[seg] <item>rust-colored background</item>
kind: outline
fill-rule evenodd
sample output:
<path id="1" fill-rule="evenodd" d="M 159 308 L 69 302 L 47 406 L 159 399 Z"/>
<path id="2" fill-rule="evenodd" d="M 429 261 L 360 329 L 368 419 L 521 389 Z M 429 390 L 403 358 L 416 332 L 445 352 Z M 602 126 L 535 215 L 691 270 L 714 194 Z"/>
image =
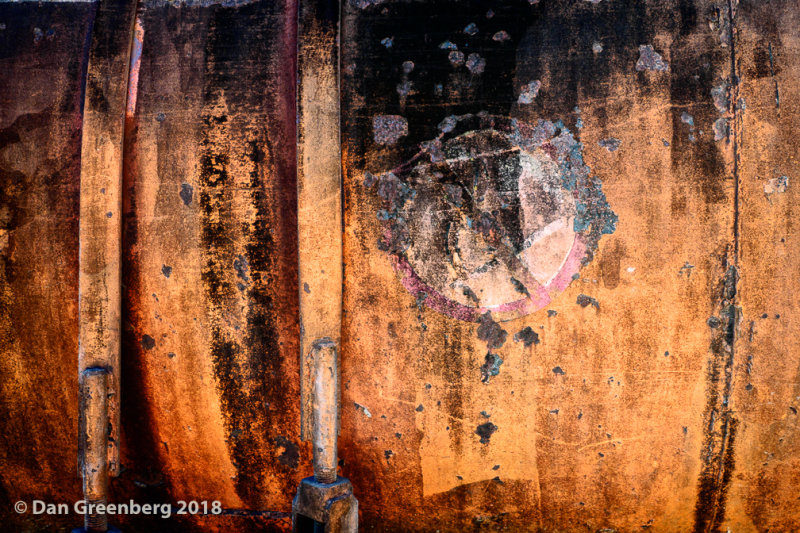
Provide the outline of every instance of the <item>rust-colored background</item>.
<path id="1" fill-rule="evenodd" d="M 344 246 L 341 473 L 353 481 L 364 531 L 799 531 L 800 442 L 797 429 L 800 400 L 800 317 L 796 316 L 800 253 L 797 145 L 800 59 L 800 9 L 793 1 L 445 1 L 347 0 L 343 2 L 341 55 Z M 297 268 L 295 73 L 297 7 L 294 0 L 182 4 L 155 0 L 139 6 L 143 43 L 135 110 L 126 122 L 123 241 L 123 471 L 112 487 L 114 501 L 221 500 L 224 516 L 116 519 L 125 531 L 283 531 L 290 527 L 291 500 L 300 478 L 310 475 L 310 448 L 300 441 L 299 326 Z M 73 502 L 81 497 L 77 466 L 77 280 L 82 88 L 95 3 L 0 3 L 0 522 L 7 531 L 57 531 L 80 525 L 80 517 L 16 515 L 15 501 Z M 509 333 L 499 374 L 482 383 L 480 369 L 486 350 L 475 323 L 460 321 L 418 304 L 380 248 L 379 200 L 363 184 L 365 171 L 386 171 L 410 159 L 446 116 L 482 112 L 528 121 L 561 119 L 583 144 L 583 157 L 620 220 L 575 281 L 543 310 L 499 324 Z M 392 145 L 376 144 L 371 124 L 375 115 L 399 115 L 408 120 L 408 133 Z M 483 74 L 453 68 L 438 45 L 447 39 L 487 59 Z M 669 63 L 668 70 L 636 70 L 640 45 L 650 45 Z M 516 103 L 521 84 L 541 79 L 541 91 L 528 106 Z M 733 100 L 720 112 L 711 91 L 727 81 Z M 529 348 L 510 339 L 527 326 L 541 339 Z M 498 428 L 484 444 L 475 429 L 490 421 Z M 729 132 L 716 141 L 713 123 L 727 117 Z M 608 137 L 621 141 L 615 152 L 597 144 Z M 784 192 L 770 192 L 781 175 L 789 178 Z M 406 79 L 414 86 L 403 99 L 396 88 Z M 580 294 L 596 299 L 598 306 L 577 304 Z M 463 32 L 471 22 L 479 27 L 476 37 Z M 404 74 L 403 61 L 414 61 L 414 71 Z M 491 39 L 501 29 L 510 40 Z"/>

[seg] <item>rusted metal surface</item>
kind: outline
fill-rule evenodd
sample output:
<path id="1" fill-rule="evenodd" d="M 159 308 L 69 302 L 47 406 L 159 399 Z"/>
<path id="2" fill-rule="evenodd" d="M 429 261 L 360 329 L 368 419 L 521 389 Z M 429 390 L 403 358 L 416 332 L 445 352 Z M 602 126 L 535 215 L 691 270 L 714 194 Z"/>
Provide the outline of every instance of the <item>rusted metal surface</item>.
<path id="1" fill-rule="evenodd" d="M 94 20 L 89 53 L 83 110 L 81 164 L 81 187 L 79 221 L 79 337 L 78 372 L 82 373 L 89 368 L 105 368 L 108 372 L 108 466 L 110 476 L 119 474 L 120 412 L 120 390 L 121 263 L 122 255 L 121 225 L 124 117 L 127 105 L 129 69 L 137 0 L 100 0 Z"/>
<path id="2" fill-rule="evenodd" d="M 4 4 L 0 5 L 0 120 L 0 523 L 9 531 L 51 530 L 79 526 L 81 517 L 34 517 L 14 513 L 13 503 L 20 500 L 74 501 L 81 498 L 81 484 L 75 468 L 78 445 L 78 222 L 81 137 L 82 81 L 85 75 L 88 35 L 94 7 L 88 4 Z"/>
<path id="3" fill-rule="evenodd" d="M 325 484 L 336 482 L 338 465 L 337 456 L 337 441 L 340 424 L 339 418 L 340 400 L 340 365 L 339 356 L 336 344 L 330 339 L 324 338 L 312 344 L 313 370 L 312 411 L 313 428 L 312 437 L 314 476 L 316 481 Z"/>
<path id="4" fill-rule="evenodd" d="M 343 477 L 331 483 L 322 483 L 311 477 L 303 480 L 293 501 L 293 525 L 292 532 L 297 533 L 314 533 L 318 532 L 333 533 L 356 533 L 358 529 L 358 503 L 353 494 L 351 482 Z"/>
<path id="5" fill-rule="evenodd" d="M 138 36 L 142 43 L 135 103 L 127 110 L 125 153 L 123 291 L 123 473 L 111 486 L 111 501 L 174 502 L 181 500 L 221 500 L 223 516 L 171 516 L 168 527 L 186 530 L 290 530 L 291 499 L 301 478 L 311 473 L 310 450 L 300 443 L 297 284 L 297 232 L 295 166 L 295 94 L 296 10 L 293 2 L 178 5 L 150 2 L 140 6 Z M 22 530 L 69 528 L 79 524 L 80 517 L 34 517 L 13 513 L 16 499 L 72 502 L 80 499 L 80 481 L 75 472 L 78 430 L 77 335 L 78 186 L 81 86 L 94 4 L 1 5 L 3 60 L 13 75 L 2 79 L 4 201 L 10 217 L 3 228 L 4 307 L 4 389 L 3 502 L 2 517 Z M 166 522 L 158 517 L 129 516 L 115 521 L 125 530 L 154 531 Z"/>
<path id="6" fill-rule="evenodd" d="M 302 480 L 292 504 L 292 530 L 296 533 L 323 531 L 333 533 L 355 533 L 358 529 L 358 505 L 350 481 L 337 475 L 338 465 L 337 442 L 340 426 L 340 359 L 336 344 L 330 338 L 323 338 L 313 343 L 311 348 L 312 364 L 311 418 L 314 476 Z"/>
<path id="7" fill-rule="evenodd" d="M 379 531 L 799 531 L 796 488 L 800 480 L 797 285 L 797 132 L 800 9 L 791 1 L 493 2 L 345 0 L 342 24 L 342 97 L 345 285 L 341 350 L 342 406 L 338 464 L 358 495 L 361 528 Z M 331 119 L 300 134 L 298 159 L 295 119 L 322 101 L 304 90 L 331 84 L 330 34 L 301 47 L 300 106 L 295 103 L 297 12 L 294 2 L 149 2 L 139 7 L 137 89 L 126 113 L 122 282 L 122 476 L 111 481 L 111 501 L 222 500 L 222 516 L 120 517 L 125 531 L 289 531 L 297 484 L 312 473 L 312 449 L 300 441 L 300 306 L 307 343 L 328 333 L 308 333 L 333 316 L 311 299 L 336 292 L 335 218 L 336 184 L 318 190 L 298 187 L 294 169 L 332 180 L 338 166 Z M 94 4 L 0 4 L 0 81 L 0 521 L 15 531 L 58 531 L 77 525 L 76 518 L 14 514 L 16 500 L 75 501 L 82 492 L 74 469 L 78 438 L 78 213 L 81 93 Z M 298 240 L 298 195 L 321 239 Z M 313 257 L 324 279 L 298 272 L 298 257 Z"/>
<path id="8" fill-rule="evenodd" d="M 130 472 L 117 486 L 118 494 L 162 501 L 221 500 L 226 517 L 178 517 L 185 527 L 207 530 L 284 530 L 290 528 L 291 499 L 301 478 L 310 473 L 310 455 L 299 441 L 299 395 L 295 149 L 295 102 L 296 8 L 293 2 L 244 2 L 233 5 L 208 4 L 188 6 L 145 3 L 139 14 L 143 38 L 136 107 L 129 125 L 133 133 L 126 148 L 126 175 L 123 343 L 125 356 L 125 446 Z"/>
<path id="9" fill-rule="evenodd" d="M 108 503 L 109 480 L 110 476 L 108 444 L 109 436 L 109 399 L 111 374 L 106 368 L 87 368 L 80 374 L 79 381 L 81 398 L 79 418 L 79 452 L 80 468 L 83 484 L 83 498 L 91 504 L 104 505 Z M 108 516 L 104 513 L 87 513 L 84 522 L 84 529 L 88 532 L 105 532 L 108 528 Z"/>
<path id="10" fill-rule="evenodd" d="M 745 149 L 748 113 L 739 102 L 748 83 L 740 49 L 758 50 L 755 36 L 743 45 L 738 29 L 756 23 L 752 17 L 778 16 L 789 29 L 785 6 L 760 7 L 707 2 L 519 2 L 502 4 L 348 2 L 343 21 L 343 147 L 345 162 L 345 322 L 343 332 L 343 471 L 362 495 L 362 524 L 386 529 L 459 531 L 481 529 L 594 531 L 601 530 L 721 531 L 735 520 L 745 531 L 768 527 L 743 516 L 773 496 L 737 483 L 736 457 L 744 453 L 750 466 L 762 462 L 739 439 L 745 422 L 732 398 L 748 389 L 733 376 L 747 368 L 746 336 L 746 274 L 758 278 L 773 268 L 746 266 L 746 239 L 759 242 L 764 263 L 778 248 L 743 229 L 764 219 L 743 205 L 757 190 L 765 210 L 764 179 L 753 186 Z M 791 386 L 784 387 L 783 435 L 775 437 L 762 420 L 746 431 L 775 443 L 790 440 Z M 786 510 L 773 516 L 783 528 L 797 524 L 798 516 Z M 585 243 L 573 272 L 569 242 Z M 777 483 L 763 470 L 755 469 L 748 482 Z M 545 190 L 532 199 L 522 195 L 538 182 Z M 792 40 L 771 38 L 772 53 Z M 793 480 L 784 462 L 781 480 Z M 565 269 L 572 279 L 554 284 Z M 743 495 L 732 501 L 732 486 Z M 789 201 L 776 192 L 771 201 Z"/>
<path id="11" fill-rule="evenodd" d="M 301 385 L 301 435 L 308 441 L 314 430 L 311 418 L 313 379 L 312 344 L 326 337 L 338 347 L 340 342 L 342 310 L 342 210 L 339 105 L 339 56 L 338 47 L 339 1 L 304 0 L 299 2 L 298 35 L 297 155 L 299 271 Z"/>
<path id="12" fill-rule="evenodd" d="M 736 67 L 739 80 L 731 107 L 738 139 L 740 196 L 740 278 L 736 299 L 741 309 L 732 375 L 730 408 L 737 423 L 735 440 L 729 463 L 727 499 L 721 530 L 742 531 L 791 531 L 800 528 L 796 488 L 800 482 L 800 439 L 798 412 L 800 408 L 800 353 L 796 339 L 800 325 L 797 312 L 799 235 L 795 222 L 800 212 L 800 191 L 797 187 L 798 161 L 795 155 L 799 130 L 797 119 L 800 100 L 796 74 L 800 68 L 798 24 L 800 20 L 800 6 L 793 2 L 761 3 L 740 1 L 736 13 Z"/>

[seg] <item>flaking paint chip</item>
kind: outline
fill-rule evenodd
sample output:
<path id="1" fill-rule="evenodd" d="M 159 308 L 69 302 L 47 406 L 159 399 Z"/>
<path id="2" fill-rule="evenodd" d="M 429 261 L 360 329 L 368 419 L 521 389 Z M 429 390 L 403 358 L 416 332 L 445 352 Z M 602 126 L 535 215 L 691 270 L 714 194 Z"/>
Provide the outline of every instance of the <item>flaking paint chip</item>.
<path id="1" fill-rule="evenodd" d="M 408 123 L 406 119 L 399 115 L 375 115 L 372 122 L 374 140 L 377 144 L 390 145 L 394 144 L 402 137 L 408 135 Z"/>
<path id="2" fill-rule="evenodd" d="M 669 63 L 663 59 L 661 55 L 654 50 L 653 46 L 648 44 L 649 45 L 639 45 L 639 51 L 640 55 L 635 67 L 637 71 L 666 71 L 669 67 Z"/>

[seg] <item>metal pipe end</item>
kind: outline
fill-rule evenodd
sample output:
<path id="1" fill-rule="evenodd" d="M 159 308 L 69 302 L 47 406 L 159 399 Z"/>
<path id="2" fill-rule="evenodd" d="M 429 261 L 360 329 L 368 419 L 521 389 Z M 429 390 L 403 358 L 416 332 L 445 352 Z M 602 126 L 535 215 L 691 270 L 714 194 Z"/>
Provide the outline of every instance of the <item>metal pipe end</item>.
<path id="1" fill-rule="evenodd" d="M 315 471 L 314 475 L 315 479 L 318 483 L 327 484 L 331 484 L 336 482 L 338 477 L 336 470 L 329 470 L 325 470 Z"/>

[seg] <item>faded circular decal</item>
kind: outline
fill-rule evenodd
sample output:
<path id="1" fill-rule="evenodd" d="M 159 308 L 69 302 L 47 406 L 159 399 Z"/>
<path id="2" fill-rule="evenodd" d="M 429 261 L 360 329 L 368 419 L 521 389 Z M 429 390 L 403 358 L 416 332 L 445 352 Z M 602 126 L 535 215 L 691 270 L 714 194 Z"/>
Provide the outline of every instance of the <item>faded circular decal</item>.
<path id="1" fill-rule="evenodd" d="M 510 118 L 479 114 L 447 117 L 439 126 L 440 136 L 420 145 L 421 151 L 406 164 L 380 175 L 366 174 L 365 185 L 376 191 L 382 202 L 377 215 L 385 228 L 379 246 L 390 254 L 406 288 L 428 307 L 462 320 L 475 321 L 489 311 L 496 319 L 505 320 L 531 313 L 548 304 L 555 295 L 564 290 L 593 255 L 601 235 L 614 232 L 617 218 L 607 203 L 599 180 L 592 176 L 581 155 L 582 146 L 562 123 L 540 120 L 535 126 Z"/>

